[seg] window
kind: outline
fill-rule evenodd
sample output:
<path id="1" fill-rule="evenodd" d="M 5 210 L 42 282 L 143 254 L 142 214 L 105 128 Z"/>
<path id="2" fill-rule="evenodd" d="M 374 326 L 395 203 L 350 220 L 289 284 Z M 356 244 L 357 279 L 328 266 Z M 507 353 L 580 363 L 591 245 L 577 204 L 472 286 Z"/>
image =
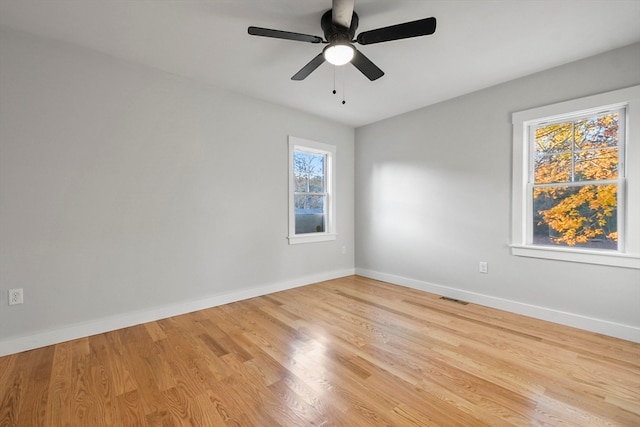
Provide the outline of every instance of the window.
<path id="1" fill-rule="evenodd" d="M 637 110 L 640 106 L 640 86 L 520 112 L 513 114 L 514 140 L 512 234 L 512 253 L 516 255 L 635 268 L 640 268 L 640 175 L 640 150 L 637 130 L 628 128 L 631 123 L 639 123 Z"/>
<path id="2" fill-rule="evenodd" d="M 332 240 L 336 238 L 335 230 L 334 175 L 334 162 L 336 147 L 295 137 L 289 137 L 289 243 L 293 244 Z"/>

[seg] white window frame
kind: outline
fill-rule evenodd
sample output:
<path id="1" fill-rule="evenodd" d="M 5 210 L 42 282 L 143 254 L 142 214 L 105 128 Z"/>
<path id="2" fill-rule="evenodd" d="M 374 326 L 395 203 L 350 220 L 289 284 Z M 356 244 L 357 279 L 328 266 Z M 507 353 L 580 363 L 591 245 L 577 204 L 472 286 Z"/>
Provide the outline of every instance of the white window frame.
<path id="1" fill-rule="evenodd" d="M 337 236 L 336 232 L 335 173 L 335 159 L 337 147 L 333 145 L 318 142 L 290 135 L 288 139 L 289 151 L 289 225 L 288 236 L 289 244 L 297 244 L 328 241 L 335 240 Z M 295 206 L 294 199 L 295 191 L 294 168 L 294 151 L 302 151 L 326 155 L 325 176 L 325 185 L 326 197 L 324 206 L 325 222 L 325 231 L 314 233 L 295 234 Z"/>
<path id="2" fill-rule="evenodd" d="M 512 113 L 513 135 L 513 169 L 511 254 L 519 256 L 640 269 L 640 85 L 623 89 L 518 112 Z M 531 127 L 546 121 L 555 121 L 563 116 L 572 116 L 597 112 L 626 108 L 626 116 L 624 134 L 627 140 L 620 142 L 621 170 L 624 175 L 619 178 L 618 230 L 620 235 L 618 251 L 537 245 L 531 243 L 532 230 L 533 200 L 529 183 L 532 151 L 531 136 Z"/>

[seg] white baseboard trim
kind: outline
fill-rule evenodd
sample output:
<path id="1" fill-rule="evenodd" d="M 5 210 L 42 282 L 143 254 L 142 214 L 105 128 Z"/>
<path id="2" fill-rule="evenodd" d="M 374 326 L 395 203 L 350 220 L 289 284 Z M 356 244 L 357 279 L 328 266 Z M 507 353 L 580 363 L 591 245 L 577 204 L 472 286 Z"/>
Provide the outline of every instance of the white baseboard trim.
<path id="1" fill-rule="evenodd" d="M 213 295 L 195 300 L 185 301 L 175 304 L 103 318 L 66 326 L 56 329 L 38 332 L 31 335 L 0 340 L 0 356 L 4 356 L 46 346 L 128 327 L 209 308 L 225 304 L 328 280 L 354 275 L 356 269 L 344 269 L 318 274 L 309 275 L 274 283 L 270 283 L 247 289 Z"/>
<path id="2" fill-rule="evenodd" d="M 366 277 L 423 291 L 482 305 L 530 317 L 565 325 L 601 334 L 634 342 L 640 343 L 640 328 L 632 326 L 566 312 L 520 302 L 472 292 L 413 279 L 366 269 L 356 268 L 356 274 Z"/>

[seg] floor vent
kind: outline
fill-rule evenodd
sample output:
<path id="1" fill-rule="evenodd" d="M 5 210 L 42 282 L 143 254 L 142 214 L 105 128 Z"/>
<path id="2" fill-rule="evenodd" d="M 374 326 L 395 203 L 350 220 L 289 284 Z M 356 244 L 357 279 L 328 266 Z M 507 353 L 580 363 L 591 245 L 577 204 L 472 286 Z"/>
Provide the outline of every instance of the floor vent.
<path id="1" fill-rule="evenodd" d="M 439 299 L 443 300 L 456 303 L 463 305 L 465 305 L 469 304 L 468 302 L 452 298 L 446 297 L 445 298 L 444 296 Z"/>

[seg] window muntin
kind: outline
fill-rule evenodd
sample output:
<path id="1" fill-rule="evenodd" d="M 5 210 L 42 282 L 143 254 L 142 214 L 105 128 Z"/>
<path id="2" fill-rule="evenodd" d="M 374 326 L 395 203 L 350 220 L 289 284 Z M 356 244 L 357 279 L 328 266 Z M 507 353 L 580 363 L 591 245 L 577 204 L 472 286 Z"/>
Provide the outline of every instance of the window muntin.
<path id="1" fill-rule="evenodd" d="M 611 111 L 583 114 L 557 122 L 533 123 L 530 127 L 529 143 L 532 147 L 530 183 L 532 190 L 531 236 L 528 243 L 535 245 L 567 246 L 594 249 L 619 250 L 618 225 L 624 223 L 617 217 L 622 216 L 622 211 L 618 209 L 619 178 L 624 177 L 624 171 L 619 170 L 624 163 L 620 161 L 623 145 L 625 108 Z"/>
<path id="2" fill-rule="evenodd" d="M 293 244 L 331 240 L 335 240 L 335 210 L 334 167 L 336 147 L 331 145 L 290 136 L 289 143 L 289 243 Z"/>

